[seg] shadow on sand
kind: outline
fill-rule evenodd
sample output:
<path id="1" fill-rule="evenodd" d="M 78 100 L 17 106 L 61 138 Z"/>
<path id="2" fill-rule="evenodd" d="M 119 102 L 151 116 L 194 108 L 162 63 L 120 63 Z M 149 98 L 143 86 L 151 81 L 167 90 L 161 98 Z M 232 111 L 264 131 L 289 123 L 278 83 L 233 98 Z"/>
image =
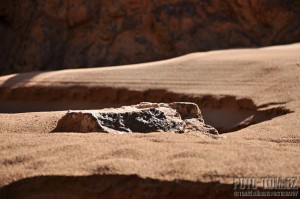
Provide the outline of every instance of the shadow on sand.
<path id="1" fill-rule="evenodd" d="M 42 198 L 46 199 L 51 198 L 70 198 L 74 199 L 81 198 L 162 198 L 233 198 L 233 186 L 231 185 L 221 184 L 217 182 L 206 183 L 181 180 L 171 181 L 163 181 L 147 178 L 142 178 L 136 175 L 93 175 L 91 176 L 40 176 L 23 179 L 12 183 L 4 187 L 0 191 L 0 198 L 4 199 L 23 198 Z"/>
<path id="2" fill-rule="evenodd" d="M 1 87 L 12 87 L 20 83 L 24 83 L 28 82 L 28 81 L 36 76 L 37 76 L 42 72 L 28 72 L 30 73 L 25 73 L 15 74 L 4 82 L 2 83 Z"/>

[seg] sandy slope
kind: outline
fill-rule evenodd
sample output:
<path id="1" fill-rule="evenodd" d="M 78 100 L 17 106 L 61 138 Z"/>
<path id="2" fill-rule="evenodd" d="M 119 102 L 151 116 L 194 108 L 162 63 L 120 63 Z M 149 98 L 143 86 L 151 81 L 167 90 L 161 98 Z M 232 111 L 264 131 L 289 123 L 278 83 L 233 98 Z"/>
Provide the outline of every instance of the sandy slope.
<path id="1" fill-rule="evenodd" d="M 53 88 L 60 88 L 66 92 L 74 85 L 80 85 L 86 89 L 106 86 L 112 88 L 124 88 L 141 92 L 149 89 L 164 89 L 171 92 L 203 96 L 209 94 L 216 96 L 226 95 L 241 98 L 251 99 L 257 107 L 266 108 L 282 106 L 292 112 L 231 133 L 224 134 L 221 139 L 214 139 L 197 132 L 189 134 L 157 133 L 121 135 L 123 136 L 94 133 L 87 134 L 71 133 L 49 133 L 55 126 L 58 119 L 63 115 L 65 111 L 7 114 L 0 114 L 0 182 L 1 186 L 26 178 L 34 176 L 55 175 L 75 176 L 101 174 L 136 174 L 143 178 L 148 177 L 159 180 L 171 180 L 175 179 L 205 182 L 219 181 L 222 185 L 233 183 L 233 176 L 250 176 L 255 177 L 276 176 L 280 177 L 295 176 L 300 176 L 300 121 L 300 43 L 292 45 L 254 49 L 218 51 L 192 54 L 166 61 L 119 67 L 88 69 L 69 70 L 41 73 L 34 73 L 4 76 L 0 78 L 2 109 L 7 105 L 9 100 L 16 100 L 18 95 L 8 94 L 10 90 L 18 88 L 20 92 L 25 88 L 33 88 L 39 86 L 49 86 Z M 34 99 L 35 95 L 31 94 L 27 100 Z M 50 100 L 45 95 L 43 101 Z"/>

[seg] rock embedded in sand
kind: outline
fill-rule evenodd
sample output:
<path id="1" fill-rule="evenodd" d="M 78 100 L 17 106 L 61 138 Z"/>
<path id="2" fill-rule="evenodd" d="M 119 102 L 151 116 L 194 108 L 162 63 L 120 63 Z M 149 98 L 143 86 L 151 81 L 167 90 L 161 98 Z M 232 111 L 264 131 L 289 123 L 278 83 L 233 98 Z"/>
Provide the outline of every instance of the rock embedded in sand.
<path id="1" fill-rule="evenodd" d="M 204 133 L 218 134 L 217 130 L 209 125 L 205 124 L 199 108 L 197 104 L 186 102 L 176 102 L 168 104 L 166 103 L 155 103 L 143 102 L 139 104 L 130 106 L 125 106 L 115 109 L 110 109 L 78 111 L 70 111 L 59 120 L 57 126 L 54 130 L 54 132 L 102 132 L 120 134 L 132 132 L 148 133 L 151 132 L 172 132 L 181 133 L 195 131 L 200 131 Z"/>

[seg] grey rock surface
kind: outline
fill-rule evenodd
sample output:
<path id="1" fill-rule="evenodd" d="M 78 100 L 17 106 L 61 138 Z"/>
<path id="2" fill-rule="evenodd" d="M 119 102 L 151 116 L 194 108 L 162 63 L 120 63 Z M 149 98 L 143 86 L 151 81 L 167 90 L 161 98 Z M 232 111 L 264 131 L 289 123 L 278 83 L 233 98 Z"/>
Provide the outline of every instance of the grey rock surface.
<path id="1" fill-rule="evenodd" d="M 169 104 L 163 103 L 157 103 L 143 102 L 139 104 L 130 106 L 124 106 L 120 108 L 114 109 L 91 110 L 85 111 L 70 111 L 59 120 L 57 126 L 54 130 L 54 132 L 102 132 L 120 134 L 134 132 L 144 133 L 155 132 L 171 132 L 182 133 L 196 131 L 213 134 L 218 134 L 217 130 L 209 125 L 205 124 L 199 108 L 197 104 L 186 102 L 174 102 Z"/>

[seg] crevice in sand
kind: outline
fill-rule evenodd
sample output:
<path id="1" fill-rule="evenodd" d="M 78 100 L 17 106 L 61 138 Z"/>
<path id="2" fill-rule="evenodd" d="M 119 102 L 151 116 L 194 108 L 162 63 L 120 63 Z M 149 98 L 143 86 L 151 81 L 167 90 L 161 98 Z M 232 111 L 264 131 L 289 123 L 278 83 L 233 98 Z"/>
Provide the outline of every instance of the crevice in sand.
<path id="1" fill-rule="evenodd" d="M 236 189 L 234 184 L 228 184 L 217 181 L 207 182 L 183 180 L 162 180 L 150 178 L 143 178 L 137 175 L 113 174 L 103 174 L 101 175 L 79 176 L 39 176 L 31 177 L 19 180 L 5 186 L 0 189 L 0 198 L 6 199 L 19 198 L 110 198 L 113 196 L 122 196 L 122 198 L 236 198 L 234 192 L 246 191 L 242 187 L 238 186 Z M 265 189 L 257 186 L 256 191 L 262 192 L 275 191 L 281 191 L 276 189 Z M 209 175 L 205 178 L 217 178 L 213 175 Z M 232 175 L 225 178 L 233 179 Z"/>
<path id="2" fill-rule="evenodd" d="M 232 184 L 224 184 L 217 182 L 196 182 L 184 180 L 167 181 L 148 178 L 143 178 L 136 175 L 130 175 L 104 174 L 102 175 L 80 176 L 39 176 L 22 179 L 5 186 L 0 189 L 0 198 L 40 198 L 107 198 L 111 196 L 122 196 L 122 198 L 180 198 L 184 197 L 189 198 L 200 198 L 209 195 L 213 198 L 225 197 L 228 198 L 233 198 Z M 217 186 L 218 191 L 215 190 Z"/>
<path id="3" fill-rule="evenodd" d="M 263 122 L 279 116 L 293 112 L 284 107 L 284 103 L 270 103 L 256 106 L 252 99 L 246 98 L 238 98 L 235 96 L 221 95 L 217 96 L 209 95 L 190 95 L 171 92 L 162 89 L 148 90 L 144 91 L 130 90 L 123 88 L 99 87 L 76 86 L 70 87 L 42 87 L 35 86 L 33 87 L 10 88 L 0 87 L 0 112 L 5 113 L 16 113 L 42 111 L 56 111 L 73 109 L 73 110 L 96 109 L 136 104 L 142 102 L 146 102 L 169 103 L 179 101 L 192 102 L 198 104 L 206 123 L 216 128 L 221 133 L 233 132 L 251 125 Z"/>

